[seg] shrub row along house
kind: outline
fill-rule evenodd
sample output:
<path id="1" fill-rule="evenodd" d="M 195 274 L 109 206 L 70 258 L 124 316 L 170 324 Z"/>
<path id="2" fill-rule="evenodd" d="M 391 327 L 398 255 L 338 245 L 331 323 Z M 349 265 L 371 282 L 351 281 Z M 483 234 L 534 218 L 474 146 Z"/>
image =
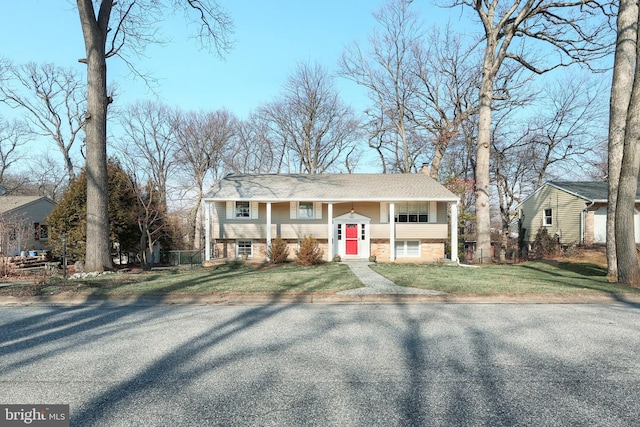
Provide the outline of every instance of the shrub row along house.
<path id="1" fill-rule="evenodd" d="M 599 182 L 559 181 L 551 181 L 546 183 L 525 199 L 518 207 L 518 211 L 520 227 L 519 231 L 521 240 L 528 243 L 533 242 L 539 230 L 543 228 L 561 244 L 581 244 L 585 245 L 602 244 L 606 243 L 606 229 L 608 185 L 606 181 Z M 634 215 L 635 233 L 635 242 L 640 243 L 640 195 L 640 191 L 636 196 L 636 210 Z"/>
<path id="2" fill-rule="evenodd" d="M 220 180 L 203 200 L 205 212 L 206 259 L 239 257 L 244 255 L 254 259 L 266 259 L 268 245 L 277 235 L 285 240 L 293 251 L 303 238 L 310 235 L 316 238 L 328 261 L 338 255 L 343 259 L 366 259 L 374 255 L 378 261 L 432 262 L 445 258 L 445 242 L 450 241 L 450 248 L 457 248 L 457 209 L 458 197 L 425 173 L 409 174 L 349 174 L 291 175 L 278 174 L 230 175 Z M 457 250 L 450 257 L 457 261 Z"/>

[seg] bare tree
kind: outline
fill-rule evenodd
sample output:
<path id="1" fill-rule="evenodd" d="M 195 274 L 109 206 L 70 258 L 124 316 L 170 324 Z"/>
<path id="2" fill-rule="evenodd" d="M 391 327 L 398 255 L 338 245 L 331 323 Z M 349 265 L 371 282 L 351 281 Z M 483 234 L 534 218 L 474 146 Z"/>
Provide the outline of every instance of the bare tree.
<path id="1" fill-rule="evenodd" d="M 563 1 L 558 2 L 542 0 L 494 0 L 483 2 L 468 0 L 454 0 L 448 4 L 452 7 L 460 6 L 472 9 L 482 24 L 484 49 L 478 107 L 479 118 L 476 163 L 476 218 L 477 248 L 489 254 L 491 221 L 490 214 L 490 151 L 492 120 L 492 105 L 495 96 L 496 78 L 506 58 L 512 60 L 534 73 L 540 74 L 552 69 L 576 63 L 588 64 L 589 60 L 599 59 L 608 54 L 610 46 L 606 23 L 601 19 L 603 5 L 593 0 Z M 552 48 L 557 54 L 547 56 L 547 62 L 539 57 L 544 48 Z"/>
<path id="2" fill-rule="evenodd" d="M 125 164 L 130 165 L 137 170 L 136 175 L 143 178 L 142 183 L 151 182 L 156 191 L 159 199 L 153 202 L 167 206 L 168 182 L 175 172 L 178 147 L 176 112 L 166 105 L 156 101 L 147 101 L 130 105 L 121 116 L 121 125 L 123 134 L 118 143 L 120 155 L 123 159 Z"/>
<path id="3" fill-rule="evenodd" d="M 20 152 L 22 147 L 31 140 L 31 134 L 24 122 L 17 120 L 13 120 L 9 121 L 0 116 L 0 184 L 6 188 L 5 175 L 9 168 L 24 157 L 24 153 Z"/>
<path id="4" fill-rule="evenodd" d="M 368 126 L 370 134 L 369 145 L 376 150 L 383 161 L 383 171 L 390 169 L 404 173 L 410 172 L 416 168 L 416 156 L 423 151 L 422 142 L 411 139 L 411 123 L 407 117 L 408 113 L 407 108 L 414 96 L 417 85 L 414 81 L 416 76 L 411 67 L 413 49 L 422 43 L 422 29 L 416 14 L 410 8 L 411 0 L 388 0 L 374 16 L 381 30 L 375 30 L 370 39 L 370 51 L 364 52 L 357 43 L 346 49 L 340 59 L 340 75 L 366 88 L 373 105 L 366 113 L 370 118 Z"/>
<path id="5" fill-rule="evenodd" d="M 499 116 L 492 131 L 492 143 L 491 178 L 496 190 L 497 196 L 501 227 L 501 254 L 509 245 L 509 238 L 512 232 L 512 225 L 515 215 L 514 209 L 515 205 L 522 201 L 523 194 L 531 193 L 536 188 L 534 184 L 537 173 L 535 161 L 537 148 L 534 140 L 530 136 L 529 128 L 519 129 L 509 122 L 512 116 L 507 113 Z"/>
<path id="6" fill-rule="evenodd" d="M 285 85 L 283 98 L 259 108 L 259 113 L 269 126 L 272 140 L 282 147 L 286 162 L 290 171 L 313 174 L 322 173 L 338 166 L 338 160 L 344 157 L 351 149 L 359 137 L 359 124 L 351 108 L 343 103 L 334 87 L 331 78 L 322 66 L 301 63 Z"/>
<path id="7" fill-rule="evenodd" d="M 430 166 L 430 175 L 437 180 L 442 162 L 450 142 L 461 133 L 461 125 L 477 112 L 477 89 L 480 79 L 479 68 L 472 48 L 464 46 L 460 36 L 454 34 L 448 25 L 442 32 L 435 26 L 425 43 L 416 43 L 412 49 L 412 68 L 417 78 L 411 80 L 415 94 L 407 108 L 407 114 L 412 123 L 429 135 L 433 150 Z"/>
<path id="8" fill-rule="evenodd" d="M 189 213 L 188 224 L 188 239 L 190 247 L 197 249 L 201 248 L 201 234 L 199 217 L 204 190 L 205 182 L 209 179 L 214 181 L 220 179 L 224 172 L 224 154 L 226 149 L 237 129 L 236 119 L 233 114 L 225 110 L 211 112 L 189 112 L 180 114 L 176 124 L 177 160 L 179 168 L 189 184 L 190 189 L 195 189 L 196 195 Z"/>
<path id="9" fill-rule="evenodd" d="M 186 14 L 193 13 L 195 22 L 200 23 L 196 35 L 200 42 L 211 47 L 220 54 L 231 47 L 227 37 L 231 30 L 232 24 L 228 15 L 224 13 L 215 1 L 199 0 L 164 1 L 160 0 L 125 0 L 117 2 L 110 0 L 76 0 L 85 46 L 85 57 L 79 61 L 87 64 L 87 107 L 85 131 L 86 137 L 87 203 L 87 251 L 85 263 L 87 271 L 101 271 L 112 268 L 109 243 L 107 156 L 107 107 L 114 100 L 107 94 L 107 58 L 118 56 L 132 67 L 132 63 L 126 56 L 127 51 L 141 53 L 147 44 L 157 40 L 158 24 L 162 17 L 168 15 L 167 9 L 182 9 Z"/>
<path id="10" fill-rule="evenodd" d="M 59 161 L 51 158 L 50 154 L 47 152 L 34 160 L 30 166 L 29 171 L 29 183 L 36 188 L 37 194 L 47 197 L 56 202 L 60 199 L 68 183 L 68 176 Z"/>
<path id="11" fill-rule="evenodd" d="M 609 278 L 617 280 L 618 276 L 618 258 L 616 244 L 616 212 L 618 193 L 618 188 L 623 155 L 623 146 L 625 138 L 625 128 L 627 120 L 627 112 L 631 96 L 630 88 L 634 83 L 634 71 L 637 66 L 636 41 L 638 34 L 638 5 L 636 1 L 626 0 L 620 0 L 617 19 L 617 34 L 610 102 L 609 132 L 607 164 L 608 188 L 607 222 L 606 227 L 606 250 L 608 269 L 607 274 Z M 627 255 L 624 259 L 631 259 Z"/>
<path id="12" fill-rule="evenodd" d="M 9 106 L 22 111 L 33 133 L 53 140 L 63 157 L 64 163 L 69 181 L 73 180 L 76 175 L 71 154 L 72 148 L 85 122 L 86 100 L 86 94 L 85 87 L 77 73 L 73 69 L 59 67 L 49 63 L 43 64 L 37 64 L 32 62 L 20 66 L 8 65 L 6 73 L 9 81 L 0 86 L 0 99 Z"/>
<path id="13" fill-rule="evenodd" d="M 245 120 L 236 121 L 236 128 L 231 143 L 225 148 L 224 161 L 227 169 L 236 174 L 253 173 L 277 173 L 282 172 L 285 147 L 281 144 L 277 144 L 275 140 L 279 138 L 271 131 L 269 117 L 264 117 L 258 112 L 254 112 Z"/>
<path id="14" fill-rule="evenodd" d="M 528 140 L 534 146 L 532 164 L 536 171 L 535 188 L 539 188 L 550 175 L 555 178 L 572 175 L 571 171 L 581 170 L 584 174 L 584 166 L 590 164 L 599 146 L 606 137 L 597 129 L 604 128 L 606 107 L 601 96 L 603 86 L 590 77 L 578 78 L 575 74 L 557 82 L 546 90 L 543 104 L 529 123 Z"/>

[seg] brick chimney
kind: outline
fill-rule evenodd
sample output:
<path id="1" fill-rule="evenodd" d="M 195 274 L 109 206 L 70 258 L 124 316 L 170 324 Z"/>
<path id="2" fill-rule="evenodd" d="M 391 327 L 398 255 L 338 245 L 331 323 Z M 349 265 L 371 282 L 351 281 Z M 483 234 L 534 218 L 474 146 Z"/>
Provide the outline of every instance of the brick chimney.
<path id="1" fill-rule="evenodd" d="M 421 173 L 429 175 L 430 173 L 429 167 L 427 163 L 422 163 L 422 165 L 420 169 L 420 173 Z"/>

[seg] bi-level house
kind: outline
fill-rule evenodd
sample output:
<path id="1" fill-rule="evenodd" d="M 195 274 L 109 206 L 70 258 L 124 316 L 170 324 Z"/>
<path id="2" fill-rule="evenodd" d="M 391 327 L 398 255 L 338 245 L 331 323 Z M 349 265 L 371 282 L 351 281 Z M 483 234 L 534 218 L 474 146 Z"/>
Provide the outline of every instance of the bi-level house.
<path id="1" fill-rule="evenodd" d="M 342 260 L 375 258 L 379 261 L 432 262 L 445 258 L 445 241 L 450 240 L 450 247 L 457 248 L 457 209 L 458 197 L 425 173 L 409 174 L 344 174 L 292 175 L 278 174 L 230 175 L 220 180 L 204 199 L 206 238 L 206 259 L 246 256 L 255 259 L 266 259 L 268 245 L 277 235 L 288 243 L 292 254 L 305 236 L 311 235 L 318 241 L 328 261 L 339 255 Z M 457 251 L 453 251 L 451 258 L 457 261 Z"/>

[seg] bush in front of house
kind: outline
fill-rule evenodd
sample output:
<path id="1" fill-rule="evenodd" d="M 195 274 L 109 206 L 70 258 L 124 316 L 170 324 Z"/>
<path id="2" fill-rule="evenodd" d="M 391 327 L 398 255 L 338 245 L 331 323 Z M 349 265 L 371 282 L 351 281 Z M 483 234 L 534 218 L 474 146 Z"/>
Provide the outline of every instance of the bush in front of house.
<path id="1" fill-rule="evenodd" d="M 279 236 L 273 239 L 267 252 L 269 263 L 274 264 L 281 264 L 287 261 L 289 253 L 289 249 L 287 243 Z"/>
<path id="2" fill-rule="evenodd" d="M 536 234 L 535 239 L 533 245 L 533 252 L 534 258 L 539 259 L 549 256 L 556 255 L 559 249 L 559 244 L 556 238 L 550 235 L 546 227 L 541 227 Z"/>
<path id="3" fill-rule="evenodd" d="M 311 235 L 305 236 L 300 245 L 300 249 L 296 251 L 296 263 L 305 266 L 315 265 L 321 263 L 323 260 L 323 251 L 319 247 L 317 240 Z"/>

